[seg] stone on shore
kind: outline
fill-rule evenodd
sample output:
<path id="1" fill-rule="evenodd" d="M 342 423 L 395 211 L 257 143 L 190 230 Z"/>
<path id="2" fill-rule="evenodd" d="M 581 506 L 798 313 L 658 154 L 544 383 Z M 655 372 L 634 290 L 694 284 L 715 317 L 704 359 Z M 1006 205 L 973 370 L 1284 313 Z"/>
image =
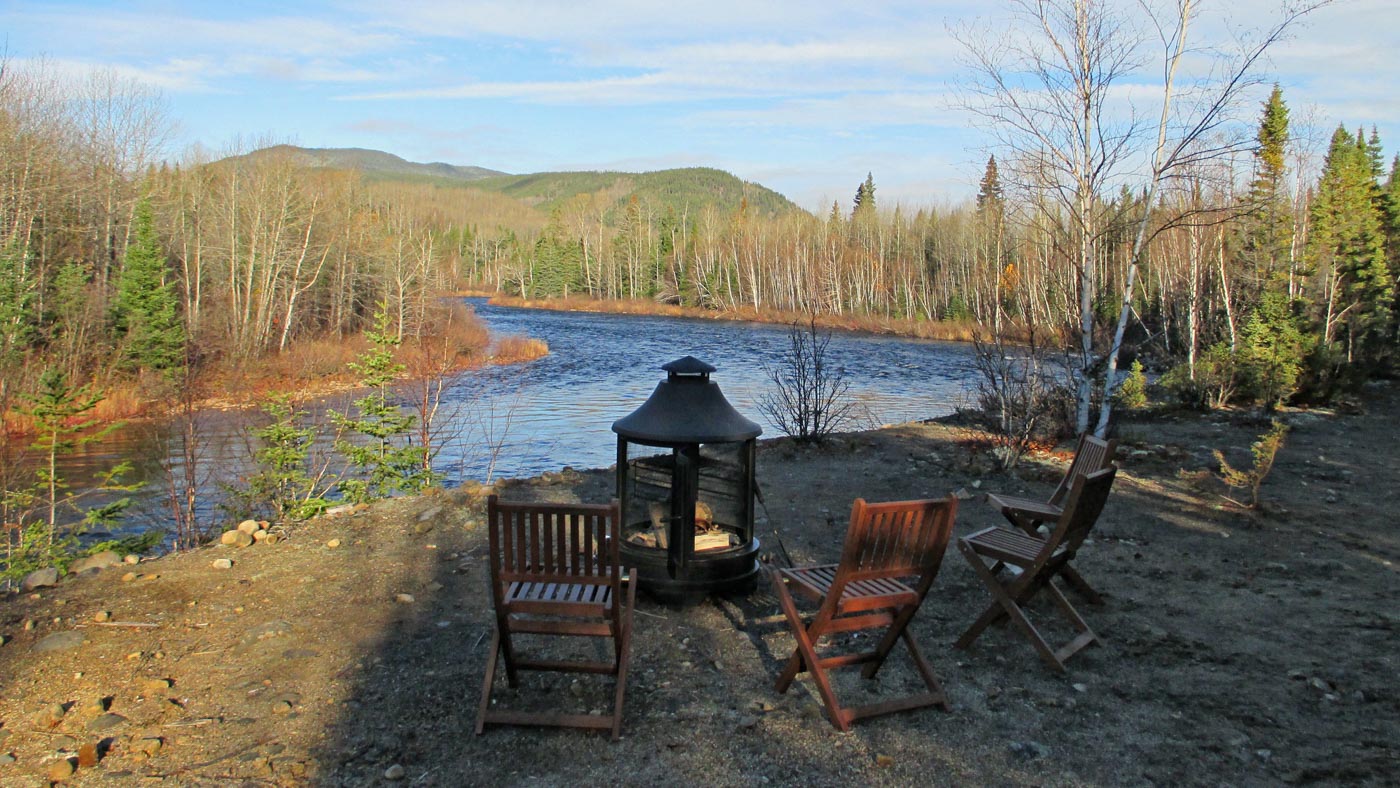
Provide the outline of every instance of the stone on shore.
<path id="1" fill-rule="evenodd" d="M 69 567 L 69 573 L 78 574 L 85 572 L 102 570 L 121 563 L 122 559 L 116 552 L 108 550 L 100 552 L 73 562 Z"/>
<path id="2" fill-rule="evenodd" d="M 58 570 L 54 567 L 49 567 L 29 573 L 20 582 L 20 591 L 27 592 L 39 588 L 57 585 L 58 577 Z"/>
<path id="3" fill-rule="evenodd" d="M 35 653 L 42 653 L 71 650 L 84 644 L 86 640 L 84 633 L 74 630 L 58 632 L 46 636 L 33 645 L 31 651 Z"/>
<path id="4" fill-rule="evenodd" d="M 220 538 L 220 543 L 224 545 L 239 548 L 247 547 L 252 544 L 254 540 L 250 532 L 239 530 L 231 530 L 223 533 Z"/>

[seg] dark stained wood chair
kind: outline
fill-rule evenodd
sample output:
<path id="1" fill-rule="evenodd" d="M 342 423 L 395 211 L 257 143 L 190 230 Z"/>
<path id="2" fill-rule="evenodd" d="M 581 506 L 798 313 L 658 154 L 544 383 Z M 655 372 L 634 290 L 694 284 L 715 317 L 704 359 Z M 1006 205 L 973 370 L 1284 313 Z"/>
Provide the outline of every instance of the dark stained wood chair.
<path id="1" fill-rule="evenodd" d="M 1097 640 L 1097 636 L 1052 581 L 1057 576 L 1062 577 L 1098 518 L 1108 498 L 1118 468 L 1111 466 L 1076 478 L 1053 530 L 1046 538 L 1005 527 L 986 528 L 958 540 L 959 548 L 993 596 L 992 604 L 955 643 L 956 648 L 967 649 L 988 626 L 1008 618 L 1028 637 L 1042 658 L 1057 671 L 1065 672 L 1064 661 Z M 1052 648 L 1024 613 L 1024 606 L 1042 590 L 1048 594 L 1078 634 L 1060 648 Z M 1015 567 L 1019 572 L 1009 572 L 1004 579 L 1000 573 L 1007 566 Z"/>
<path id="2" fill-rule="evenodd" d="M 1010 523 L 1033 536 L 1038 536 L 1041 524 L 1057 522 L 1063 511 L 1063 504 L 1076 478 L 1109 467 L 1113 462 L 1116 452 L 1116 441 L 1100 439 L 1087 432 L 1080 436 L 1070 467 L 1048 500 L 1042 501 L 994 493 L 987 494 L 987 501 L 1001 512 Z M 1089 585 L 1073 567 L 1065 567 L 1061 576 L 1067 584 L 1092 604 L 1103 604 L 1102 596 Z"/>
<path id="3" fill-rule="evenodd" d="M 492 595 L 496 619 L 475 731 L 480 735 L 487 724 L 540 725 L 610 730 L 615 741 L 620 735 L 636 586 L 619 562 L 619 510 L 617 500 L 608 505 L 505 503 L 492 496 L 488 500 L 488 529 Z M 491 698 L 498 655 L 503 657 L 509 686 L 518 687 L 518 670 L 585 672 L 616 676 L 614 708 L 611 716 L 493 709 Z M 613 647 L 610 661 L 570 661 L 521 658 L 512 636 L 524 634 L 611 638 Z"/>
<path id="4" fill-rule="evenodd" d="M 947 697 L 908 627 L 935 579 L 947 547 L 957 510 L 957 498 L 876 503 L 856 499 L 839 564 L 772 570 L 773 585 L 797 645 L 775 685 L 779 693 L 786 692 L 797 674 L 810 672 L 834 727 L 848 732 L 852 722 L 861 718 L 935 705 L 948 709 Z M 831 668 L 864 665 L 863 676 L 873 679 L 898 639 L 903 639 L 928 692 L 860 707 L 842 708 L 827 673 Z M 830 634 L 877 628 L 885 630 L 873 651 L 822 657 L 816 652 L 819 639 Z M 789 589 L 819 603 L 818 611 L 805 623 Z"/>

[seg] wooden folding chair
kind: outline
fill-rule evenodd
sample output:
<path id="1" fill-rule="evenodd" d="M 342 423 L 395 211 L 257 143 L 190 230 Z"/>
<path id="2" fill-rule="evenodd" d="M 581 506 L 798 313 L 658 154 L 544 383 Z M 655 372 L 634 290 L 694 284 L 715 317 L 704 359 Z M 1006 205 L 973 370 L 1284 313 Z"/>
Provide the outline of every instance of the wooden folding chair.
<path id="1" fill-rule="evenodd" d="M 1004 515 L 1010 523 L 1033 536 L 1039 536 L 1039 527 L 1043 524 L 1057 521 L 1063 512 L 1063 502 L 1078 477 L 1109 467 L 1115 458 L 1117 441 L 1105 441 L 1086 432 L 1080 436 L 1071 465 L 1047 502 L 993 493 L 987 495 L 987 501 Z M 1065 567 L 1061 575 L 1067 584 L 1092 604 L 1102 604 L 1103 600 L 1100 594 L 1091 587 L 1073 567 Z"/>
<path id="2" fill-rule="evenodd" d="M 785 693 L 799 672 L 810 672 L 834 727 L 847 732 L 856 719 L 934 705 L 948 709 L 947 699 L 931 667 L 907 628 L 935 579 L 949 540 L 957 508 L 957 498 L 944 499 L 867 504 L 863 499 L 856 499 L 839 564 L 772 570 L 772 582 L 798 645 L 775 684 L 778 692 Z M 852 708 L 841 707 L 826 671 L 831 668 L 864 665 L 863 677 L 872 679 L 885 661 L 896 641 L 903 638 L 928 691 L 909 697 Z M 820 657 L 815 648 L 823 635 L 882 627 L 885 632 L 872 652 Z M 819 609 L 807 623 L 801 618 L 789 588 L 819 603 Z"/>
<path id="3" fill-rule="evenodd" d="M 1001 527 L 987 528 L 957 540 L 959 548 L 993 596 L 993 603 L 954 644 L 956 648 L 967 649 L 988 626 L 1008 617 L 1027 636 L 1043 659 L 1058 671 L 1065 672 L 1064 661 L 1099 639 L 1052 581 L 1057 576 L 1064 576 L 1072 559 L 1097 520 L 1107 499 L 1118 468 L 1111 466 L 1076 478 L 1054 529 L 1047 538 Z M 1043 589 L 1076 630 L 1077 636 L 1060 648 L 1052 648 L 1026 616 L 1023 607 Z M 1002 579 L 998 574 L 1008 565 L 1020 571 Z"/>
<path id="4" fill-rule="evenodd" d="M 621 516 L 616 499 L 609 505 L 524 504 L 500 502 L 494 494 L 488 500 L 488 526 L 492 593 L 496 619 L 475 731 L 481 735 L 486 724 L 539 725 L 611 730 L 613 740 L 619 739 L 629 657 L 636 584 L 620 566 L 618 529 Z M 503 656 L 509 686 L 518 687 L 518 670 L 559 671 L 610 674 L 617 678 L 612 716 L 514 711 L 492 708 L 491 697 L 498 654 Z M 613 640 L 613 658 L 609 661 L 575 661 L 524 659 L 517 655 L 512 636 L 522 634 L 599 637 Z"/>

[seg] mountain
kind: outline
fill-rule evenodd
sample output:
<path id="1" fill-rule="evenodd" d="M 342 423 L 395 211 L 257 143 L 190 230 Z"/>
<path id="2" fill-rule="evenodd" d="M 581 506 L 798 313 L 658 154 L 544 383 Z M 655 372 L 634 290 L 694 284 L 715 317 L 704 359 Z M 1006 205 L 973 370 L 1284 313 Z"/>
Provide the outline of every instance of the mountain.
<path id="1" fill-rule="evenodd" d="M 278 145 L 252 152 L 246 155 L 253 158 L 287 154 L 296 164 L 307 167 L 360 171 L 372 179 L 454 181 L 471 181 L 489 177 L 506 175 L 506 173 L 481 167 L 454 165 L 440 162 L 426 163 L 411 162 L 393 154 L 377 150 L 357 148 L 306 148 L 288 145 Z"/>
<path id="2" fill-rule="evenodd" d="M 609 171 L 551 172 L 517 175 L 475 166 L 410 162 L 398 156 L 378 150 L 355 148 L 306 148 L 282 144 L 245 154 L 251 158 L 284 155 L 303 167 L 360 171 L 369 180 L 426 183 L 442 187 L 465 187 L 497 192 L 547 213 L 578 195 L 592 195 L 605 200 L 604 211 L 612 217 L 634 197 L 658 210 L 693 215 L 708 204 L 725 213 L 732 213 L 745 203 L 751 212 L 771 216 L 799 209 L 784 196 L 757 183 L 744 181 L 725 171 L 702 167 L 671 169 L 641 173 Z"/>

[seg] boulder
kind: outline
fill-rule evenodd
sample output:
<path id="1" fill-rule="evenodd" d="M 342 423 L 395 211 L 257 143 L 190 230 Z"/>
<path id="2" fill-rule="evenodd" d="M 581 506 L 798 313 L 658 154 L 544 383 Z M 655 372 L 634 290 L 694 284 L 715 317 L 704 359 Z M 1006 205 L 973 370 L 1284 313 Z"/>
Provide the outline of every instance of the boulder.
<path id="1" fill-rule="evenodd" d="M 221 544 L 238 548 L 247 547 L 253 543 L 253 538 L 250 533 L 242 530 L 232 530 L 222 533 L 220 540 Z"/>
<path id="2" fill-rule="evenodd" d="M 257 521 L 249 519 L 251 520 L 245 520 L 239 523 L 236 528 L 237 531 L 245 533 L 251 536 L 255 532 L 261 529 L 260 525 Z"/>
<path id="3" fill-rule="evenodd" d="M 69 572 L 75 574 L 90 571 L 95 571 L 108 568 L 122 563 L 121 557 L 115 551 L 105 551 L 74 561 L 69 567 Z"/>
<path id="4" fill-rule="evenodd" d="M 48 567 L 30 573 L 23 578 L 20 584 L 20 590 L 27 592 L 38 588 L 56 585 L 59 575 L 56 567 Z"/>

